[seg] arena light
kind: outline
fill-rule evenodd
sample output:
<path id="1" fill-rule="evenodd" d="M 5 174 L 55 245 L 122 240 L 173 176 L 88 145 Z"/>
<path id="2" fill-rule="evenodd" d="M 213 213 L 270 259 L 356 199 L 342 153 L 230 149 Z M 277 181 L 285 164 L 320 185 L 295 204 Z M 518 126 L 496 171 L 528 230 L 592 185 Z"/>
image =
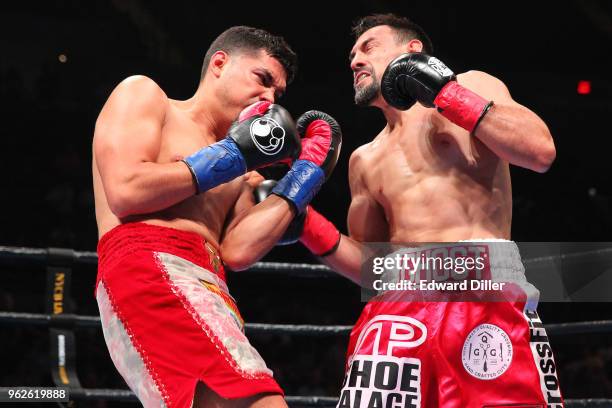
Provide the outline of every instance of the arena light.
<path id="1" fill-rule="evenodd" d="M 587 80 L 579 80 L 578 82 L 577 89 L 577 93 L 581 95 L 585 95 L 590 94 L 591 90 L 591 82 Z"/>

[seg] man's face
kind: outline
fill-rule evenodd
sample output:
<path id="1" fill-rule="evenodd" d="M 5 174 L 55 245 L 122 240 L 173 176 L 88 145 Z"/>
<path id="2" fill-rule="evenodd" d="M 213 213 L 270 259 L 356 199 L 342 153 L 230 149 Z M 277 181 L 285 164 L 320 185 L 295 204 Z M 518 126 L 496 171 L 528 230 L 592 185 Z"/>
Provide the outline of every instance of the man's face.
<path id="1" fill-rule="evenodd" d="M 220 94 L 228 108 L 237 108 L 236 114 L 246 107 L 256 102 L 265 100 L 273 103 L 285 92 L 286 84 L 286 73 L 279 61 L 269 55 L 265 51 L 261 50 L 254 53 L 235 53 L 229 57 L 228 65 L 224 69 Z"/>
<path id="2" fill-rule="evenodd" d="M 388 64 L 401 53 L 406 52 L 405 47 L 396 43 L 395 34 L 393 30 L 388 26 L 383 26 L 374 27 L 366 31 L 358 38 L 349 55 L 351 69 L 353 73 L 355 96 L 355 103 L 359 106 L 368 106 L 372 105 L 376 106 L 382 99 L 380 93 L 380 80 Z"/>

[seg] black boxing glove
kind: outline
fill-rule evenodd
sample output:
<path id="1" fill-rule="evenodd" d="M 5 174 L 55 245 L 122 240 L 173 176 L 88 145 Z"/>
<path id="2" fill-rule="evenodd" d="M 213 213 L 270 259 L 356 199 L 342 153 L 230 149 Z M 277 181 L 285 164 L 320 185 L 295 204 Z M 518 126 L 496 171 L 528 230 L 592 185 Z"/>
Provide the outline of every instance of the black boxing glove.
<path id="1" fill-rule="evenodd" d="M 458 84 L 454 73 L 443 63 L 437 58 L 421 53 L 408 53 L 401 55 L 392 61 L 386 69 L 381 81 L 381 93 L 388 104 L 400 110 L 407 110 L 417 101 L 426 107 L 432 108 L 436 107 L 440 113 L 452 122 L 472 133 L 494 102 L 485 99 Z"/>
<path id="2" fill-rule="evenodd" d="M 285 245 L 292 244 L 298 241 L 302 233 L 304 226 L 304 221 L 306 217 L 306 212 L 297 214 L 290 224 L 282 237 L 277 243 L 277 245 Z M 272 190 L 277 183 L 277 180 L 265 180 L 257 186 L 254 190 L 255 203 L 259 203 L 266 199 L 272 192 Z"/>
<path id="3" fill-rule="evenodd" d="M 267 101 L 262 101 L 253 104 L 243 110 L 236 121 L 231 126 L 225 139 L 206 147 L 182 160 L 189 167 L 194 179 L 198 194 L 235 178 L 249 171 L 287 159 L 295 159 L 300 153 L 301 145 L 295 124 L 290 114 L 279 105 L 273 104 Z"/>
<path id="4" fill-rule="evenodd" d="M 305 211 L 299 214 L 294 218 L 281 238 L 276 245 L 285 245 L 292 244 L 298 241 L 302 242 L 314 255 L 321 256 L 326 256 L 332 254 L 337 248 L 340 242 L 341 234 L 333 224 L 309 205 L 308 205 Z M 271 194 L 272 190 L 277 183 L 275 180 L 265 180 L 256 187 L 254 191 L 254 198 L 257 203 L 261 202 Z"/>

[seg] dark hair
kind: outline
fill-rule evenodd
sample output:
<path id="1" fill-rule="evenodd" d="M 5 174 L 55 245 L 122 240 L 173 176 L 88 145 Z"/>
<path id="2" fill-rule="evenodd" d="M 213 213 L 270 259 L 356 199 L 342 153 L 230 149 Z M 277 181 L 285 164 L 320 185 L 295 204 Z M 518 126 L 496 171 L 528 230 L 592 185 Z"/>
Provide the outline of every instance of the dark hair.
<path id="1" fill-rule="evenodd" d="M 288 84 L 294 79 L 297 69 L 297 56 L 282 37 L 273 35 L 265 30 L 244 26 L 236 26 L 228 29 L 219 35 L 213 42 L 206 53 L 203 63 L 201 74 L 201 81 L 205 75 L 212 56 L 216 51 L 224 51 L 229 54 L 236 52 L 244 51 L 253 53 L 259 50 L 264 50 L 269 55 L 279 61 L 285 71 Z"/>
<path id="2" fill-rule="evenodd" d="M 429 37 L 421 27 L 405 17 L 401 17 L 391 13 L 386 14 L 375 14 L 363 17 L 356 21 L 352 27 L 352 31 L 356 40 L 365 32 L 373 27 L 385 25 L 391 27 L 396 33 L 396 43 L 407 42 L 412 39 L 417 39 L 421 41 L 423 45 L 423 52 L 429 54 L 433 54 L 433 45 Z"/>

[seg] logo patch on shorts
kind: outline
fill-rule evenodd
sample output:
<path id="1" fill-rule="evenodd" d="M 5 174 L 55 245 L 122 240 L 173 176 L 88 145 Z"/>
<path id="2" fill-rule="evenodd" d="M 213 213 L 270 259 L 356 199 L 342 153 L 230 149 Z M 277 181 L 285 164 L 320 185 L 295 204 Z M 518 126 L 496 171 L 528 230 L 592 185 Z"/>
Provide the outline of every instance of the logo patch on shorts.
<path id="1" fill-rule="evenodd" d="M 344 380 L 340 398 L 336 408 L 359 408 L 384 407 L 421 408 L 421 362 L 418 358 L 398 357 L 386 355 L 359 355 L 353 360 Z"/>
<path id="2" fill-rule="evenodd" d="M 278 122 L 270 118 L 260 118 L 253 121 L 250 126 L 250 132 L 252 140 L 259 151 L 266 155 L 274 155 L 281 151 L 284 144 L 285 132 L 284 128 L 280 126 Z"/>
<path id="3" fill-rule="evenodd" d="M 508 368 L 512 360 L 513 352 L 513 348 L 512 343 L 508 335 L 498 326 L 491 324 L 481 324 L 472 330 L 468 335 L 464 343 L 462 351 L 462 360 L 464 368 L 468 373 L 477 378 L 483 380 L 492 380 L 502 375 Z"/>

